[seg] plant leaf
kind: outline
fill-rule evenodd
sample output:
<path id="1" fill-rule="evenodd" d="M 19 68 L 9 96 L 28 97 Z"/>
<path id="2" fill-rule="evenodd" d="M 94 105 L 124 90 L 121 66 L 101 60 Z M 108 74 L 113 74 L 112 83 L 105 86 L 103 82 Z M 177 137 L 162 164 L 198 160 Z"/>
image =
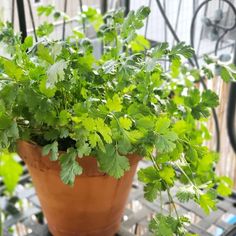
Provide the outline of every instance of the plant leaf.
<path id="1" fill-rule="evenodd" d="M 199 203 L 202 208 L 205 212 L 207 214 L 209 214 L 211 210 L 216 210 L 216 194 L 213 190 L 211 191 L 209 190 L 208 192 L 201 195 L 199 199 Z"/>
<path id="2" fill-rule="evenodd" d="M 206 106 L 212 108 L 213 108 L 219 105 L 219 101 L 218 97 L 216 93 L 208 89 L 206 91 L 205 89 L 203 93 L 202 94 L 202 103 Z"/>
<path id="3" fill-rule="evenodd" d="M 137 52 L 143 51 L 150 48 L 150 42 L 146 39 L 145 38 L 145 37 L 141 35 L 137 35 L 130 43 L 130 48 L 131 46 L 132 51 Z"/>
<path id="4" fill-rule="evenodd" d="M 37 48 L 37 54 L 39 58 L 49 63 L 49 64 L 53 64 L 54 62 L 53 58 L 50 54 L 49 49 L 44 46 L 43 44 L 39 44 Z"/>
<path id="5" fill-rule="evenodd" d="M 51 23 L 49 23 L 45 21 L 43 24 L 39 25 L 36 31 L 38 37 L 40 37 L 49 36 L 52 32 L 53 34 L 54 29 L 54 25 Z"/>
<path id="6" fill-rule="evenodd" d="M 55 141 L 51 144 L 45 145 L 42 150 L 42 155 L 45 156 L 49 154 L 50 152 L 50 160 L 55 161 L 58 159 L 58 143 L 59 142 Z"/>
<path id="7" fill-rule="evenodd" d="M 23 73 L 24 73 L 22 69 L 12 61 L 8 60 L 4 60 L 3 62 L 4 66 L 4 72 L 11 78 L 16 79 L 14 80 L 18 80 L 22 79 Z"/>
<path id="8" fill-rule="evenodd" d="M 61 179 L 63 182 L 64 183 L 73 186 L 75 179 L 76 175 L 81 175 L 83 170 L 82 168 L 76 160 L 77 153 L 75 149 L 71 148 L 72 149 L 69 149 L 67 153 L 63 154 L 60 159 L 61 170 L 60 175 Z"/>
<path id="9" fill-rule="evenodd" d="M 64 69 L 65 69 L 67 65 L 65 61 L 63 60 L 59 60 L 61 61 L 58 61 L 54 64 L 50 66 L 47 72 L 48 79 L 47 80 L 46 87 L 49 88 L 54 88 L 56 83 L 59 81 L 65 80 L 64 79 Z"/>
<path id="10" fill-rule="evenodd" d="M 0 152 L 0 175 L 3 179 L 4 185 L 6 186 L 6 190 L 11 194 L 12 194 L 16 186 L 23 171 L 23 169 L 21 165 L 14 159 L 16 154 L 6 152 L 2 152 L 1 154 Z"/>
<path id="11" fill-rule="evenodd" d="M 174 133 L 170 133 L 168 136 L 164 135 L 159 135 L 157 136 L 155 145 L 157 149 L 158 152 L 162 153 L 169 152 L 173 151 L 176 146 L 177 145 L 173 142 L 176 138 L 176 134 L 175 136 Z"/>
<path id="12" fill-rule="evenodd" d="M 175 57 L 181 55 L 185 57 L 186 58 L 191 58 L 193 55 L 194 51 L 192 47 L 188 45 L 184 45 L 186 44 L 183 42 L 181 42 L 179 43 L 171 49 L 170 54 L 169 52 L 170 57 Z"/>
<path id="13" fill-rule="evenodd" d="M 129 118 L 125 117 L 121 117 L 120 116 L 119 121 L 121 128 L 128 130 L 130 130 L 131 126 L 132 126 L 132 122 Z"/>
<path id="14" fill-rule="evenodd" d="M 115 149 L 112 145 L 106 145 L 105 148 L 106 148 L 106 152 L 104 153 L 99 153 L 99 162 L 101 171 L 107 173 L 117 179 L 121 178 L 124 174 L 126 170 L 127 172 L 130 168 L 129 160 L 125 156 L 121 156 Z"/>
<path id="15" fill-rule="evenodd" d="M 195 194 L 195 193 L 194 189 L 192 185 L 188 186 L 182 186 L 179 188 L 177 194 L 176 192 L 176 196 L 180 202 L 185 203 L 183 202 L 188 202 L 189 200 L 194 198 Z"/>
<path id="16" fill-rule="evenodd" d="M 164 166 L 159 172 L 160 177 L 169 185 L 173 185 L 174 181 L 175 173 L 174 169 L 170 166 Z"/>
<path id="17" fill-rule="evenodd" d="M 117 95 L 119 94 L 115 94 L 112 99 L 108 98 L 107 100 L 106 107 L 110 110 L 108 111 L 115 112 L 120 112 L 122 109 L 122 102 L 119 96 Z"/>

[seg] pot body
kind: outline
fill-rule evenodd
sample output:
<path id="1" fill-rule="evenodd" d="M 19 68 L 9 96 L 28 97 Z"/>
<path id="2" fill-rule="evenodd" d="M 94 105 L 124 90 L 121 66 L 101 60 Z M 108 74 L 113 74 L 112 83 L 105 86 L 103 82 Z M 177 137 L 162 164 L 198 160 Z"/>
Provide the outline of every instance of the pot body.
<path id="1" fill-rule="evenodd" d="M 62 183 L 60 179 L 60 168 L 59 163 L 50 161 L 49 156 L 43 157 L 41 153 L 41 147 L 24 141 L 18 141 L 18 153 L 27 166 L 31 176 L 44 214 L 47 220 L 50 232 L 55 236 L 112 236 L 118 231 L 121 219 L 132 183 L 133 177 L 135 173 L 140 157 L 133 155 L 128 156 L 130 163 L 130 169 L 123 177 L 118 180 L 101 172 L 99 172 L 96 159 L 92 157 L 85 157 L 77 160 L 83 168 L 83 175 L 77 176 L 73 188 Z"/>

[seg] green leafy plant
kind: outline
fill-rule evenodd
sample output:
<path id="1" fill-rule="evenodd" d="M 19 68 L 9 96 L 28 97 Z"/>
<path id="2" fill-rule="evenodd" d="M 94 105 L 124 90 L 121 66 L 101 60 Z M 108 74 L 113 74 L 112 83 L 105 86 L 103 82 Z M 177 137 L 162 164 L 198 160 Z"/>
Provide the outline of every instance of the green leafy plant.
<path id="1" fill-rule="evenodd" d="M 0 154 L 0 178 L 1 176 L 5 187 L 8 194 L 12 195 L 16 185 L 18 182 L 23 170 L 22 166 L 15 160 L 14 156 L 16 156 L 16 154 L 5 152 Z"/>
<path id="2" fill-rule="evenodd" d="M 91 42 L 80 32 L 76 30 L 73 36 L 67 38 L 64 42 L 45 39 L 34 45 L 31 35 L 22 44 L 19 36 L 14 34 L 10 26 L 1 25 L 0 41 L 8 45 L 9 57 L 0 57 L 0 149 L 14 149 L 14 144 L 20 139 L 31 141 L 43 146 L 43 155 L 51 154 L 51 161 L 59 161 L 61 168 L 61 180 L 66 184 L 73 185 L 75 177 L 84 171 L 77 161 L 78 157 L 93 156 L 97 158 L 100 170 L 116 178 L 122 177 L 129 168 L 128 154 L 135 153 L 150 160 L 152 165 L 139 171 L 138 176 L 139 180 L 144 183 L 144 197 L 151 202 L 162 196 L 163 192 L 167 193 L 171 204 L 176 197 L 180 202 L 195 201 L 208 213 L 216 208 L 216 194 L 231 193 L 232 182 L 226 177 L 217 177 L 213 169 L 218 160 L 218 155 L 204 146 L 204 141 L 210 137 L 205 123 L 210 114 L 210 110 L 218 105 L 218 96 L 211 90 L 200 91 L 195 85 L 194 79 L 213 76 L 209 68 L 202 67 L 199 71 L 185 66 L 185 58 L 191 58 L 194 52 L 192 48 L 181 42 L 170 49 L 167 43 L 160 43 L 155 47 L 150 49 L 150 44 L 144 37 L 137 34 L 137 30 L 143 27 L 143 20 L 150 14 L 150 8 L 142 7 L 136 11 L 130 11 L 125 19 L 123 9 L 107 13 L 104 17 L 103 23 L 96 33 L 103 43 L 103 53 L 100 59 L 95 59 Z M 174 211 L 167 216 L 160 214 L 154 217 L 150 224 L 150 228 L 155 235 L 190 235 L 184 230 L 189 219 L 179 216 L 174 206 Z M 224 66 L 223 73 L 226 80 L 232 79 L 235 74 Z M 93 22 L 95 12 L 90 9 L 83 15 Z M 49 15 L 55 10 L 41 7 L 38 13 Z M 164 70 L 161 63 L 162 59 L 170 61 L 169 71 Z M 47 35 L 52 31 L 46 26 L 47 32 L 41 28 L 39 37 Z M 177 193 L 173 196 L 172 189 L 177 184 L 182 184 Z M 65 152 L 59 157 L 59 150 Z M 94 28 L 98 28 L 97 21 Z"/>

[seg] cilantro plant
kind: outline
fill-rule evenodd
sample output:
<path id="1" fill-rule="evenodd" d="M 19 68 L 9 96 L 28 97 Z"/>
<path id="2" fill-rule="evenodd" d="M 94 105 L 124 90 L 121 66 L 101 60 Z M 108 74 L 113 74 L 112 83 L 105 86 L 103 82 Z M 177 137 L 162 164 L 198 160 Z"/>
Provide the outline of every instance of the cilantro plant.
<path id="1" fill-rule="evenodd" d="M 42 146 L 42 155 L 51 154 L 51 161 L 59 161 L 61 168 L 61 180 L 66 184 L 73 185 L 76 176 L 84 171 L 76 159 L 93 155 L 97 160 L 100 170 L 116 178 L 121 178 L 130 167 L 127 155 L 134 153 L 151 161 L 152 165 L 139 171 L 138 176 L 139 180 L 144 183 L 144 195 L 147 200 L 161 199 L 163 192 L 167 193 L 171 204 L 175 198 L 182 202 L 193 200 L 208 213 L 216 208 L 216 196 L 230 194 L 232 183 L 227 177 L 217 177 L 213 169 L 218 159 L 218 155 L 207 148 L 204 143 L 210 136 L 205 123 L 210 114 L 210 110 L 218 105 L 218 96 L 211 90 L 200 91 L 195 85 L 195 79 L 212 76 L 208 65 L 198 70 L 184 65 L 185 58 L 191 58 L 194 52 L 190 46 L 180 43 L 171 48 L 165 43 L 160 43 L 155 47 L 150 49 L 150 44 L 144 37 L 137 34 L 137 30 L 143 27 L 143 20 L 151 13 L 148 7 L 142 7 L 136 11 L 130 11 L 125 19 L 123 9 L 107 13 L 103 19 L 99 18 L 101 27 L 94 23 L 96 11 L 88 10 L 84 15 L 96 25 L 97 35 L 103 45 L 103 53 L 100 59 L 94 59 L 92 43 L 77 30 L 63 42 L 50 40 L 46 36 L 52 31 L 52 27 L 39 28 L 39 37 L 43 37 L 39 43 L 34 44 L 31 36 L 27 37 L 22 44 L 19 35 L 13 33 L 9 25 L 1 25 L 0 43 L 7 45 L 8 56 L 0 58 L 0 149 L 14 149 L 14 145 L 18 139 L 34 142 Z M 182 235 L 189 235 L 185 229 L 188 218 L 179 216 L 175 208 L 168 216 L 157 214 L 150 223 L 150 228 L 157 236 Z M 224 66 L 223 73 L 228 80 L 235 74 Z M 50 14 L 54 9 L 40 8 L 40 14 Z M 164 71 L 161 62 L 169 59 L 169 69 Z M 181 186 L 176 194 L 172 194 L 172 187 L 177 184 Z M 60 157 L 58 150 L 65 151 Z"/>

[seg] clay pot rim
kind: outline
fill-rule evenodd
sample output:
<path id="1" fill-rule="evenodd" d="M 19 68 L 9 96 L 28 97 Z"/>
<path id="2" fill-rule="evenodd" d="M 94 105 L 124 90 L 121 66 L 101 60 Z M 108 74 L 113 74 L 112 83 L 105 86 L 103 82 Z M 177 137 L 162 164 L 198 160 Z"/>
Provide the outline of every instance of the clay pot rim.
<path id="1" fill-rule="evenodd" d="M 60 164 L 60 155 L 61 155 L 66 152 L 64 151 L 59 151 L 59 159 L 54 161 L 50 160 L 50 152 L 48 155 L 44 156 L 42 154 L 42 146 L 36 144 L 36 143 L 28 141 L 22 140 L 18 140 L 17 143 L 17 153 L 26 164 L 38 169 L 42 170 L 49 170 L 59 172 L 57 171 L 61 169 Z M 99 169 L 99 164 L 98 159 L 94 156 L 86 156 L 82 157 L 77 157 L 76 159 L 82 168 L 83 168 L 83 173 L 79 176 L 102 176 L 100 175 L 108 176 L 108 174 L 103 172 Z M 143 158 L 136 154 L 128 154 L 126 156 L 130 163 L 130 166 L 134 165 L 134 164 L 142 159 Z M 22 150 L 27 149 L 24 151 Z M 31 154 L 34 153 L 33 155 Z"/>
<path id="2" fill-rule="evenodd" d="M 44 147 L 31 140 L 28 140 L 18 139 L 16 143 L 18 144 L 23 143 L 28 146 L 32 148 L 32 147 L 35 148 L 40 149 L 41 152 L 42 148 Z M 136 157 L 141 159 L 139 160 L 143 159 L 143 157 L 136 153 L 129 153 L 125 155 L 123 155 L 130 159 L 132 157 Z M 97 160 L 96 156 L 85 156 L 81 157 L 76 157 L 79 159 L 87 158 L 87 157 L 96 159 Z M 58 154 L 59 152 L 59 156 L 67 152 L 65 151 L 60 151 L 59 149 Z M 42 154 L 42 157 L 48 157 L 50 156 L 50 152 L 48 155 L 44 156 Z M 54 162 L 58 162 L 56 161 L 51 161 Z"/>
<path id="3" fill-rule="evenodd" d="M 36 148 L 42 150 L 43 148 L 44 147 L 35 142 L 31 140 L 18 139 L 17 142 L 17 144 L 24 143 L 24 145 L 26 145 L 32 148 Z M 65 151 L 58 150 L 59 155 L 60 153 L 59 157 L 62 153 L 63 154 L 67 152 Z M 83 156 L 86 157 L 90 157 L 95 158 L 97 157 L 91 156 Z M 49 154 L 45 156 L 46 158 L 46 156 L 50 156 L 50 152 Z M 45 157 L 43 156 L 42 154 L 42 157 Z"/>

